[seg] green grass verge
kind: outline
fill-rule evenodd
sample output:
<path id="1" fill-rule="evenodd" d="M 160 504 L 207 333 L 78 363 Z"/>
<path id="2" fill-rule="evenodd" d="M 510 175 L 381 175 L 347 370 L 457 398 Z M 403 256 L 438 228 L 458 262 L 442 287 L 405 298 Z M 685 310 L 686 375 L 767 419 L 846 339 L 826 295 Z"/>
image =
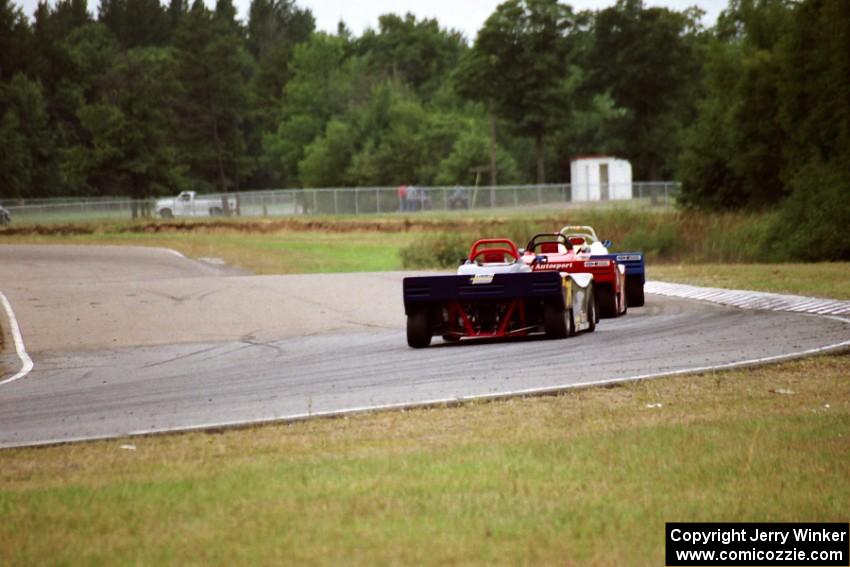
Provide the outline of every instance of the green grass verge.
<path id="1" fill-rule="evenodd" d="M 339 564 L 354 565 L 399 564 L 436 565 L 457 564 L 663 565 L 665 521 L 847 521 L 850 469 L 850 355 L 820 357 L 755 369 L 722 372 L 573 391 L 559 396 L 472 404 L 454 408 L 392 412 L 206 434 L 197 433 L 0 452 L 0 545 L 6 564 Z M 134 443 L 136 450 L 121 450 L 123 443 Z"/>
<path id="2" fill-rule="evenodd" d="M 272 274 L 385 271 L 402 269 L 399 251 L 417 238 L 415 233 L 399 233 L 390 235 L 378 232 L 359 231 L 343 233 L 320 231 L 265 233 L 248 233 L 214 230 L 208 231 L 130 232 L 97 232 L 82 234 L 41 234 L 13 235 L 0 239 L 0 243 L 107 245 L 122 245 L 164 247 L 177 250 L 191 258 L 213 257 L 222 259 L 227 263 L 257 274 Z"/>
<path id="3" fill-rule="evenodd" d="M 825 262 L 801 264 L 709 264 L 687 265 L 650 265 L 647 270 L 650 279 L 683 283 L 702 286 L 775 292 L 846 300 L 850 298 L 850 262 Z"/>

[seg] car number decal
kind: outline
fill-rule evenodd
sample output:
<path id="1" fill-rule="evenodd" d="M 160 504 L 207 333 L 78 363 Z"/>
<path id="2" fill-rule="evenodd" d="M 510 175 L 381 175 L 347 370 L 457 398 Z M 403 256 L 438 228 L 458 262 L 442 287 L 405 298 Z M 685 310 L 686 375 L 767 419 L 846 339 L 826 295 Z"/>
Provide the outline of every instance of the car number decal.
<path id="1" fill-rule="evenodd" d="M 476 275 L 471 278 L 471 284 L 473 285 L 490 284 L 494 278 L 493 274 L 479 274 L 481 275 Z"/>

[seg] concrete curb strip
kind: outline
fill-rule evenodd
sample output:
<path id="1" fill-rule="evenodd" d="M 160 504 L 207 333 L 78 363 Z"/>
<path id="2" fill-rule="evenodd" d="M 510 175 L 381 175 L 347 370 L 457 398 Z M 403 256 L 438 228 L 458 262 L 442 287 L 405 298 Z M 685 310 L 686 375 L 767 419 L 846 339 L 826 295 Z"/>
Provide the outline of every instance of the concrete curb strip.
<path id="1" fill-rule="evenodd" d="M 850 301 L 845 301 L 753 291 L 702 287 L 683 284 L 649 281 L 645 286 L 646 293 L 689 299 L 701 300 L 746 309 L 795 312 L 822 315 L 850 315 Z"/>

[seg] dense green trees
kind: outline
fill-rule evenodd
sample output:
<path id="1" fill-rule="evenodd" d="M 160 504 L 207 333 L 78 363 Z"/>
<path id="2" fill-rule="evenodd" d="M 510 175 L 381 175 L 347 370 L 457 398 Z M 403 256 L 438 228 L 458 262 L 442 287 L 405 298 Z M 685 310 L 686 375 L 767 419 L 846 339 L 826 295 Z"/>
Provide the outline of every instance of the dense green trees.
<path id="1" fill-rule="evenodd" d="M 299 185 L 298 165 L 304 157 L 307 146 L 321 135 L 330 119 L 344 111 L 354 83 L 360 71 L 346 56 L 347 41 L 343 38 L 317 33 L 308 41 L 295 47 L 290 69 L 291 77 L 284 88 L 278 106 L 279 124 L 274 132 L 265 134 L 263 142 L 268 162 L 282 184 L 288 186 Z"/>
<path id="2" fill-rule="evenodd" d="M 458 88 L 465 96 L 482 102 L 496 115 L 512 124 L 513 129 L 532 138 L 536 146 L 536 183 L 545 183 L 545 142 L 547 134 L 565 120 L 573 98 L 565 86 L 569 82 L 571 46 L 569 31 L 573 24 L 573 16 L 571 8 L 554 0 L 509 0 L 497 7 L 479 32 L 473 47 L 466 55 L 457 74 Z"/>
<path id="3" fill-rule="evenodd" d="M 183 173 L 186 168 L 180 164 L 175 148 L 169 141 L 177 134 L 173 129 L 177 122 L 175 109 L 180 93 L 178 77 L 178 65 L 170 48 L 145 47 L 132 49 L 120 55 L 101 78 L 96 100 L 81 107 L 77 114 L 84 134 L 84 141 L 68 150 L 63 161 L 67 178 L 76 180 L 79 185 L 104 195 L 124 194 L 139 199 L 149 197 L 184 184 Z"/>
<path id="4" fill-rule="evenodd" d="M 164 45 L 170 37 L 170 29 L 168 15 L 164 7 L 156 0 L 101 0 L 99 7 L 98 21 L 104 24 L 125 49 L 156 45 Z"/>
<path id="5" fill-rule="evenodd" d="M 780 208 L 767 238 L 766 246 L 776 258 L 798 255 L 811 259 L 850 259 L 850 235 L 845 228 L 850 224 L 850 3 L 840 0 L 807 0 L 796 4 L 780 0 L 733 0 L 719 21 L 708 51 L 705 78 L 706 94 L 699 104 L 699 118 L 688 132 L 681 157 L 684 202 L 692 206 L 714 208 Z"/>
<path id="6" fill-rule="evenodd" d="M 613 150 L 636 160 L 647 154 L 655 160 L 646 169 L 669 175 L 678 145 L 678 136 L 622 137 L 629 128 L 642 133 L 661 114 L 669 123 L 695 109 L 681 104 L 684 87 L 672 94 L 626 56 L 635 49 L 634 36 L 656 28 L 658 39 L 643 50 L 668 66 L 658 81 L 701 65 L 688 15 L 646 8 L 637 0 L 624 1 L 605 12 L 575 15 L 569 6 L 556 0 L 509 0 L 498 7 L 470 46 L 459 32 L 442 28 L 437 20 L 387 13 L 374 28 L 355 38 L 343 25 L 335 36 L 316 32 L 312 14 L 292 0 L 253 0 L 245 23 L 238 20 L 232 0 L 218 0 L 212 10 L 201 0 L 100 0 L 93 18 L 85 0 L 59 0 L 54 6 L 42 1 L 30 22 L 10 0 L 0 1 L 0 129 L 4 148 L 1 196 L 98 195 L 145 196 L 189 187 L 202 191 L 328 185 L 456 184 L 490 180 L 498 183 L 567 180 L 570 155 Z M 627 83 L 636 77 L 653 90 L 653 101 L 639 100 L 648 111 L 635 111 Z M 627 22 L 638 31 L 615 41 L 598 26 L 609 21 Z M 624 85 L 621 70 L 605 75 L 614 62 L 631 72 Z M 602 50 L 620 50 L 604 62 Z"/>
<path id="7" fill-rule="evenodd" d="M 850 4 L 839 0 L 822 0 L 803 4 L 795 11 L 790 32 L 780 43 L 779 120 L 785 135 L 782 151 L 783 161 L 782 177 L 792 193 L 782 205 L 772 238 L 776 246 L 784 246 L 787 253 L 830 259 L 835 258 L 850 259 L 850 163 Z"/>
<path id="8" fill-rule="evenodd" d="M 175 44 L 183 92 L 177 104 L 182 124 L 178 134 L 183 153 L 182 158 L 190 173 L 194 188 L 201 190 L 217 189 L 221 191 L 239 190 L 241 178 L 250 172 L 250 161 L 246 155 L 244 120 L 248 96 L 246 85 L 252 73 L 253 62 L 247 52 L 231 0 L 217 0 L 215 11 L 208 10 L 202 0 L 195 0 L 175 32 Z"/>
<path id="9" fill-rule="evenodd" d="M 822 249 L 849 256 L 848 238 L 836 238 L 836 227 L 850 224 L 850 2 L 839 0 L 731 0 L 714 28 L 702 29 L 698 10 L 677 11 L 643 5 L 642 0 L 621 0 L 600 11 L 576 13 L 560 0 L 507 0 L 496 8 L 471 43 L 435 20 L 387 13 L 374 28 L 355 38 L 343 25 L 335 35 L 317 32 L 312 14 L 292 0 L 252 0 L 247 22 L 238 21 L 232 0 L 218 0 L 212 10 L 201 0 L 99 0 L 95 18 L 84 0 L 41 1 L 30 20 L 11 0 L 0 0 L 0 198 L 82 195 L 150 196 L 186 188 L 232 191 L 270 187 L 464 184 L 494 182 L 568 181 L 572 155 L 607 152 L 632 160 L 636 179 L 681 179 L 684 205 L 710 208 L 781 207 L 773 240 L 781 243 L 782 224 L 801 226 Z"/>
<path id="10" fill-rule="evenodd" d="M 760 207 L 774 203 L 783 196 L 784 186 L 780 177 L 784 134 L 779 122 L 779 99 L 778 89 L 782 63 L 777 51 L 779 43 L 786 34 L 791 13 L 783 0 L 769 0 L 754 2 L 734 3 L 722 16 L 708 51 L 705 78 L 706 95 L 699 104 L 699 115 L 694 127 L 690 129 L 681 159 L 686 200 L 702 206 L 729 208 L 744 206 Z"/>
<path id="11" fill-rule="evenodd" d="M 615 6 L 603 10 L 596 15 L 592 28 L 593 37 L 586 60 L 589 92 L 608 92 L 615 104 L 626 112 L 617 122 L 613 136 L 615 153 L 631 160 L 636 178 L 647 180 L 672 179 L 681 132 L 693 117 L 693 100 L 699 83 L 701 62 L 698 52 L 701 36 L 696 16 L 693 12 L 676 12 L 663 8 L 645 8 L 640 0 L 619 0 Z"/>
<path id="12" fill-rule="evenodd" d="M 0 154 L 0 185 L 3 189 L 2 193 L 4 197 L 26 197 L 34 195 L 33 188 L 44 188 L 55 176 L 54 166 L 51 156 L 55 148 L 55 139 L 50 129 L 46 103 L 41 86 L 21 73 L 16 73 L 10 82 L 0 84 L 0 107 L 3 111 L 0 117 L 0 139 L 2 143 Z"/>
<path id="13" fill-rule="evenodd" d="M 459 33 L 441 29 L 437 21 L 432 19 L 418 20 L 409 13 L 403 18 L 393 14 L 380 16 L 378 30 L 367 30 L 354 44 L 354 52 L 368 61 L 367 72 L 380 78 L 390 78 L 399 80 L 410 86 L 423 101 L 428 101 L 438 90 L 456 64 L 465 47 L 463 39 Z"/>
<path id="14" fill-rule="evenodd" d="M 24 15 L 20 8 L 16 7 L 11 0 L 0 0 L 0 81 L 9 82 L 16 73 L 27 71 L 28 52 L 32 49 L 32 32 Z"/>

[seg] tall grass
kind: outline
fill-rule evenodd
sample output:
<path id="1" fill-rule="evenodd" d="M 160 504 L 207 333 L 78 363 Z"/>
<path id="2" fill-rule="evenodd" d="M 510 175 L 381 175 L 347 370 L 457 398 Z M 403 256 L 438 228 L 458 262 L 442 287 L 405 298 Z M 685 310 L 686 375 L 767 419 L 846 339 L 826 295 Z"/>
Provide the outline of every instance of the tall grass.
<path id="1" fill-rule="evenodd" d="M 0 240 L 11 242 L 75 238 L 94 241 L 137 239 L 143 245 L 150 238 L 198 240 L 240 236 L 260 239 L 292 239 L 296 233 L 323 234 L 326 239 L 338 234 L 343 241 L 374 238 L 383 244 L 382 255 L 406 269 L 451 267 L 466 256 L 472 243 L 479 238 L 509 237 L 522 248 L 535 233 L 555 232 L 565 225 L 592 225 L 600 237 L 614 241 L 613 251 L 642 251 L 653 264 L 792 262 L 837 259 L 842 255 L 831 256 L 812 239 L 812 249 L 806 249 L 805 237 L 791 236 L 793 225 L 781 212 L 762 213 L 746 212 L 711 213 L 682 210 L 642 210 L 631 208 L 581 209 L 524 213 L 513 210 L 492 210 L 488 216 L 427 213 L 412 215 L 385 214 L 356 217 L 294 217 L 282 219 L 201 219 L 162 221 L 109 222 L 63 225 L 6 227 L 0 230 Z M 304 250 L 311 251 L 310 243 L 305 243 Z"/>
<path id="2" fill-rule="evenodd" d="M 524 219 L 520 218 L 483 220 L 475 227 L 466 226 L 450 232 L 432 233 L 402 249 L 401 257 L 404 268 L 425 268 L 448 267 L 456 265 L 458 259 L 466 256 L 472 243 L 479 238 L 496 237 L 510 238 L 520 246 L 524 246 L 533 234 L 558 231 L 565 224 L 593 226 L 600 238 L 614 241 L 612 251 L 642 251 L 651 262 L 662 263 L 733 263 L 787 260 L 780 246 L 768 241 L 774 219 L 772 214 L 754 213 L 725 213 L 709 214 L 684 211 L 642 211 L 613 209 L 601 211 L 580 211 L 562 217 L 550 216 Z"/>

